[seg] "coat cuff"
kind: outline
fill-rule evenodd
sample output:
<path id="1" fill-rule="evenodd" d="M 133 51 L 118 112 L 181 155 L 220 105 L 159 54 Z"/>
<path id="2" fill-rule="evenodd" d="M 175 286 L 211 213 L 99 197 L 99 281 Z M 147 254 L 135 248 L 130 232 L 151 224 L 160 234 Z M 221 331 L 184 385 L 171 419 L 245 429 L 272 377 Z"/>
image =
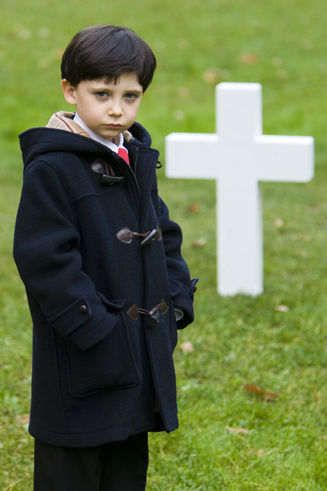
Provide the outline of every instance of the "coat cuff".
<path id="1" fill-rule="evenodd" d="M 190 297 L 186 299 L 183 295 L 178 295 L 173 298 L 174 309 L 181 310 L 184 316 L 177 320 L 177 329 L 183 329 L 194 321 L 194 313 L 193 304 L 194 294 L 196 290 L 196 283 L 198 282 L 198 278 L 190 280 Z"/>
<path id="2" fill-rule="evenodd" d="M 191 300 L 187 300 L 183 297 L 182 296 L 178 296 L 173 299 L 174 308 L 176 308 L 183 311 L 183 317 L 179 320 L 177 322 L 177 329 L 182 329 L 194 321 L 194 316 L 193 305 Z"/>

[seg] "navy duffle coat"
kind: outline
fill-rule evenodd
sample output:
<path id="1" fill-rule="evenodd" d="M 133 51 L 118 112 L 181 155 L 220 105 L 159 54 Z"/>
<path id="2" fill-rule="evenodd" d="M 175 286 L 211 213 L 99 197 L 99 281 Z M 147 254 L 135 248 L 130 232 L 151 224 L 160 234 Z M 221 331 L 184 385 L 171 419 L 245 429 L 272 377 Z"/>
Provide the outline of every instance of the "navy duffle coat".
<path id="1" fill-rule="evenodd" d="M 158 195 L 156 175 L 158 152 L 150 147 L 150 136 L 142 126 L 135 123 L 130 130 L 132 137 L 126 145 L 129 151 L 131 166 L 105 146 L 89 138 L 58 129 L 34 127 L 20 135 L 24 164 L 23 188 L 16 223 L 14 243 L 14 257 L 26 290 L 33 323 L 32 399 L 29 431 L 33 437 L 56 446 L 83 447 L 94 446 L 111 441 L 126 439 L 131 434 L 154 429 L 172 431 L 178 427 L 173 351 L 177 341 L 177 331 L 193 321 L 193 293 L 188 268 L 181 254 L 182 233 L 179 226 L 169 218 L 168 209 Z M 176 322 L 174 308 L 182 310 L 184 317 Z M 152 230 L 155 238 L 140 245 Z M 155 405 L 161 416 L 155 418 Z"/>

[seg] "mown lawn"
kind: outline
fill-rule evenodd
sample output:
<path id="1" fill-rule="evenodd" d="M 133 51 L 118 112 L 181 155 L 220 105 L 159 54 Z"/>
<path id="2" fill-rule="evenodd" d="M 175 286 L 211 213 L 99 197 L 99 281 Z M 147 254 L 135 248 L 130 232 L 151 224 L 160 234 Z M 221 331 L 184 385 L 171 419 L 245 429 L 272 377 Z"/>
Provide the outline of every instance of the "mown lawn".
<path id="1" fill-rule="evenodd" d="M 263 1 L 191 0 L 143 0 L 123 3 L 50 0 L 0 0 L 0 99 L 2 114 L 0 125 L 0 313 L 0 490 L 28 491 L 32 489 L 33 443 L 27 432 L 31 365 L 31 326 L 24 291 L 11 257 L 13 230 L 22 177 L 22 166 L 17 134 L 32 126 L 44 126 L 54 111 L 67 108 L 60 91 L 60 57 L 65 46 L 76 31 L 90 24 L 112 23 L 130 26 L 152 45 L 158 60 L 158 72 L 144 99 L 139 119 L 150 131 L 164 163 L 164 137 L 172 131 L 214 132 L 214 87 L 219 81 L 258 82 L 263 85 L 263 125 L 265 134 L 310 135 L 316 138 L 316 177 L 308 184 L 267 183 L 263 185 L 264 221 L 264 294 L 254 298 L 243 295 L 221 298 L 216 291 L 215 183 L 210 181 L 167 180 L 159 170 L 161 194 L 170 207 L 172 217 L 182 225 L 184 232 L 184 252 L 193 276 L 200 277 L 196 299 L 196 322 L 181 334 L 175 355 L 178 381 L 180 429 L 171 435 L 159 434 L 150 436 L 151 458 L 148 483 L 149 491 L 219 490 L 322 491 L 327 490 L 327 351 L 326 306 L 327 274 L 326 229 L 327 146 L 325 139 L 327 52 L 325 40 L 327 13 L 324 1 L 285 0 Z"/>

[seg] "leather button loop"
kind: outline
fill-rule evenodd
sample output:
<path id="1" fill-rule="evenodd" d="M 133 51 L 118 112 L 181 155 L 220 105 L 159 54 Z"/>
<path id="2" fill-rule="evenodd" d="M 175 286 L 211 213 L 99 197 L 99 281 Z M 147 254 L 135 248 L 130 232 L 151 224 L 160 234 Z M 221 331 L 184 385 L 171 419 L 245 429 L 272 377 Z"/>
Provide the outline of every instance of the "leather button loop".
<path id="1" fill-rule="evenodd" d="M 121 241 L 125 243 L 130 244 L 133 238 L 138 238 L 143 239 L 140 245 L 143 247 L 150 244 L 156 239 L 160 241 L 162 238 L 162 229 L 158 226 L 150 232 L 140 233 L 131 231 L 128 227 L 124 227 L 116 233 L 116 237 Z"/>
<path id="2" fill-rule="evenodd" d="M 148 245 L 152 242 L 157 238 L 159 234 L 157 229 L 153 229 L 152 231 L 148 233 L 145 239 L 141 242 L 140 246 L 143 247 Z"/>
<path id="3" fill-rule="evenodd" d="M 123 180 L 125 178 L 122 176 L 115 176 L 113 168 L 106 162 L 99 158 L 99 159 L 95 160 L 91 165 L 91 170 L 97 173 L 101 174 L 100 177 L 100 183 L 104 184 L 111 185 L 115 184 Z"/>
<path id="4" fill-rule="evenodd" d="M 166 301 L 163 298 L 162 302 L 149 311 L 145 309 L 138 308 L 136 304 L 134 304 L 127 310 L 127 315 L 134 320 L 137 320 L 138 314 L 142 314 L 147 317 L 146 321 L 148 326 L 153 327 L 159 322 L 160 318 L 160 312 L 162 315 L 166 313 L 169 307 Z"/>
<path id="5" fill-rule="evenodd" d="M 81 305 L 80 308 L 79 307 L 81 313 L 83 314 L 87 313 L 87 309 L 86 305 Z"/>
<path id="6" fill-rule="evenodd" d="M 152 315 L 147 316 L 146 321 L 147 325 L 151 327 L 154 327 L 159 321 L 160 311 L 158 310 Z"/>
<path id="7" fill-rule="evenodd" d="M 112 185 L 118 183 L 124 179 L 124 177 L 122 176 L 111 176 L 104 173 L 100 177 L 100 183 L 105 184 Z"/>

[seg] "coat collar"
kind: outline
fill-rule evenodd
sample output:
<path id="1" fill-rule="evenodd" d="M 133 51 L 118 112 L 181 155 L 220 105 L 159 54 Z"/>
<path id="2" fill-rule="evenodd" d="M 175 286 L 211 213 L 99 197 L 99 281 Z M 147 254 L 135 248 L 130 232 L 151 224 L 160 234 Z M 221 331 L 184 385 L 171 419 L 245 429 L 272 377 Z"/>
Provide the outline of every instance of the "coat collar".
<path id="1" fill-rule="evenodd" d="M 48 128 L 59 129 L 81 135 L 90 139 L 90 135 L 78 124 L 74 120 L 75 113 L 73 112 L 60 111 L 53 114 L 50 119 L 46 127 Z M 131 140 L 132 136 L 133 135 L 127 130 L 123 132 L 124 140 L 127 142 Z"/>

